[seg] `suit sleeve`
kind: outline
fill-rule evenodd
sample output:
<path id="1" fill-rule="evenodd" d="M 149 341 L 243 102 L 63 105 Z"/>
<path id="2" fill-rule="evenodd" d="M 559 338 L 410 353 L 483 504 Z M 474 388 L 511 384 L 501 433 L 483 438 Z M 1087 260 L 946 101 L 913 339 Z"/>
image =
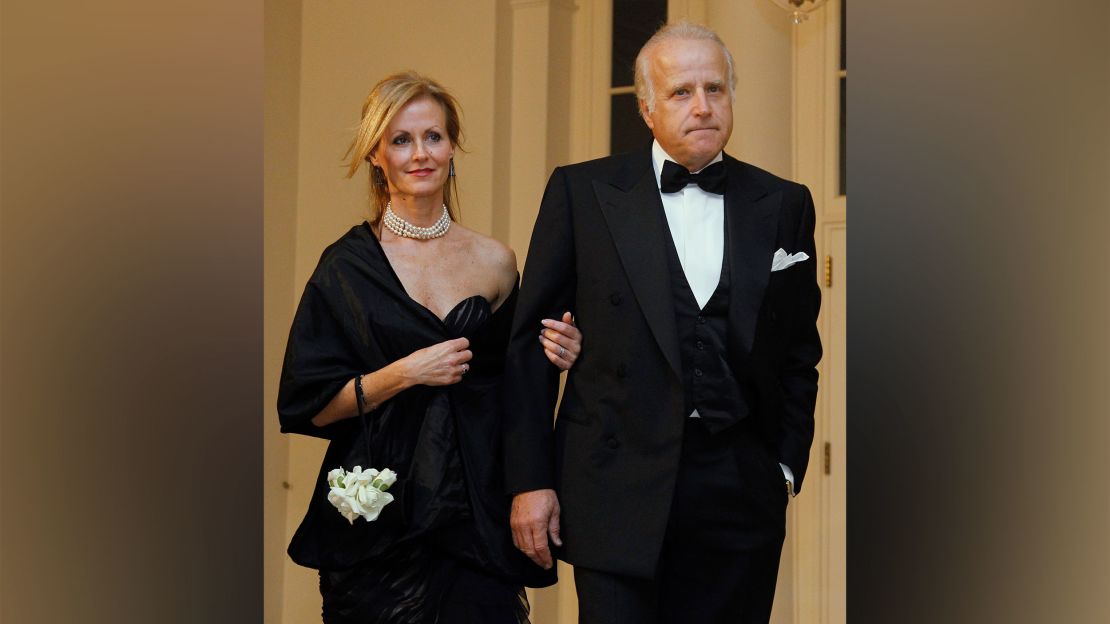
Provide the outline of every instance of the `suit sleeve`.
<path id="1" fill-rule="evenodd" d="M 805 476 L 814 432 L 814 414 L 817 392 L 818 373 L 816 367 L 822 356 L 822 349 L 817 323 L 821 300 L 821 294 L 816 271 L 817 262 L 814 239 L 815 213 L 813 202 L 808 188 L 801 186 L 801 213 L 796 238 L 797 248 L 813 259 L 804 263 L 804 273 L 799 276 L 796 302 L 788 339 L 786 355 L 779 376 L 784 403 L 784 412 L 781 422 L 779 449 L 781 461 L 790 467 L 795 478 L 794 491 L 799 493 Z"/>
<path id="2" fill-rule="evenodd" d="M 531 237 L 506 358 L 504 382 L 504 439 L 505 485 L 509 494 L 554 487 L 553 419 L 558 390 L 558 369 L 547 360 L 538 339 L 543 318 L 557 318 L 566 310 L 574 311 L 574 291 L 577 284 L 573 233 L 567 177 L 563 169 L 556 169 L 548 182 Z"/>

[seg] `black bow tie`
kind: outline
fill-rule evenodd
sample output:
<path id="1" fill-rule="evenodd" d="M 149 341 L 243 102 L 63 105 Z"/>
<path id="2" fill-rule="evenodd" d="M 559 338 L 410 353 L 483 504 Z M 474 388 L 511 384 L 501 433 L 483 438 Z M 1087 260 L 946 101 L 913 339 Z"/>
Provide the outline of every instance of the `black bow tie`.
<path id="1" fill-rule="evenodd" d="M 680 191 L 689 184 L 696 184 L 704 191 L 720 195 L 724 194 L 726 183 L 726 170 L 724 161 L 719 161 L 704 168 L 698 173 L 691 173 L 685 168 L 670 160 L 666 160 L 663 165 L 660 182 L 660 190 L 664 193 L 672 193 Z"/>

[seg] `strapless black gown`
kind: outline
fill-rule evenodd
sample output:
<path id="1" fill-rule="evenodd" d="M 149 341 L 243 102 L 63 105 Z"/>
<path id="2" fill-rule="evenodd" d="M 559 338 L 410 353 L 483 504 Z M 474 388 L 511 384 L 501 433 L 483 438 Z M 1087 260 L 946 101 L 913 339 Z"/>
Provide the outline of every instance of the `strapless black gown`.
<path id="1" fill-rule="evenodd" d="M 517 290 L 494 312 L 483 296 L 471 296 L 458 303 L 443 320 L 407 295 L 368 225 L 356 227 L 326 250 L 302 297 L 290 335 L 279 393 L 279 413 L 283 431 L 323 437 L 330 440 L 308 511 L 289 547 L 294 562 L 319 569 L 324 621 L 329 624 L 361 623 L 516 624 L 529 621 L 522 586 L 542 587 L 555 583 L 554 571 L 542 571 L 513 547 L 508 523 L 510 502 L 502 480 L 500 384 L 504 367 L 504 356 Z M 473 355 L 470 369 L 460 383 L 443 387 L 416 387 L 401 393 L 368 415 L 369 444 L 359 419 L 350 419 L 319 428 L 310 419 L 355 375 L 377 369 L 414 351 L 456 337 L 468 337 Z M 394 469 L 400 477 L 390 491 L 396 497 L 376 521 L 348 523 L 327 501 L 326 471 L 357 466 Z"/>

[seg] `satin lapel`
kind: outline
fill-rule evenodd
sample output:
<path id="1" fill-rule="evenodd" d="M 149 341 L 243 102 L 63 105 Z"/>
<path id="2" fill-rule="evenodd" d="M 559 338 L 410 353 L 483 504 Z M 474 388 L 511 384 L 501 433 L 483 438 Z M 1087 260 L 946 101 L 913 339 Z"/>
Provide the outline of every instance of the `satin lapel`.
<path id="1" fill-rule="evenodd" d="M 681 363 L 667 257 L 664 251 L 670 242 L 664 230 L 667 226 L 649 157 L 642 169 L 643 174 L 628 191 L 601 181 L 593 181 L 594 190 L 636 300 L 650 328 L 666 359 L 677 375 L 681 378 Z"/>
<path id="2" fill-rule="evenodd" d="M 758 315 L 769 279 L 776 238 L 781 192 L 769 194 L 756 181 L 753 176 L 746 175 L 744 165 L 728 157 L 731 162 L 725 196 L 726 221 L 730 256 L 731 286 L 729 290 L 729 311 L 730 331 L 735 332 L 743 349 L 749 353 L 752 349 Z"/>

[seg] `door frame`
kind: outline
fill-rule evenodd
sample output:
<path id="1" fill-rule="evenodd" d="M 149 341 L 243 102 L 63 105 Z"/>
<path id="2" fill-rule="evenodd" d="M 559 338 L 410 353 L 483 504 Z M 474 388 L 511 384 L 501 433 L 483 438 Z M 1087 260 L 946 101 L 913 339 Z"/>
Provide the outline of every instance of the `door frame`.
<path id="1" fill-rule="evenodd" d="M 793 139 L 793 178 L 810 186 L 816 209 L 816 238 L 818 271 L 824 293 L 828 294 L 824 273 L 830 236 L 842 229 L 846 235 L 846 196 L 838 194 L 840 16 L 841 0 L 830 0 L 824 7 L 810 14 L 809 19 L 795 27 L 793 33 L 794 66 Z M 817 429 L 811 453 L 808 486 L 804 495 L 798 498 L 794 516 L 796 545 L 794 552 L 795 622 L 830 624 L 844 622 L 846 616 L 838 606 L 844 599 L 832 600 L 830 584 L 835 575 L 844 575 L 843 544 L 847 536 L 831 534 L 846 521 L 832 515 L 844 513 L 842 505 L 834 506 L 834 497 L 842 494 L 831 491 L 831 480 L 825 477 L 825 443 L 832 443 L 832 467 L 843 470 L 846 450 L 843 421 L 846 417 L 846 407 L 843 400 L 831 401 L 830 395 L 844 397 L 843 390 L 834 393 L 825 388 L 819 393 L 816 411 Z M 819 368 L 823 382 L 843 384 L 845 370 L 831 371 L 830 345 L 845 345 L 845 322 L 830 315 L 825 307 L 819 320 L 819 327 L 827 353 Z"/>

